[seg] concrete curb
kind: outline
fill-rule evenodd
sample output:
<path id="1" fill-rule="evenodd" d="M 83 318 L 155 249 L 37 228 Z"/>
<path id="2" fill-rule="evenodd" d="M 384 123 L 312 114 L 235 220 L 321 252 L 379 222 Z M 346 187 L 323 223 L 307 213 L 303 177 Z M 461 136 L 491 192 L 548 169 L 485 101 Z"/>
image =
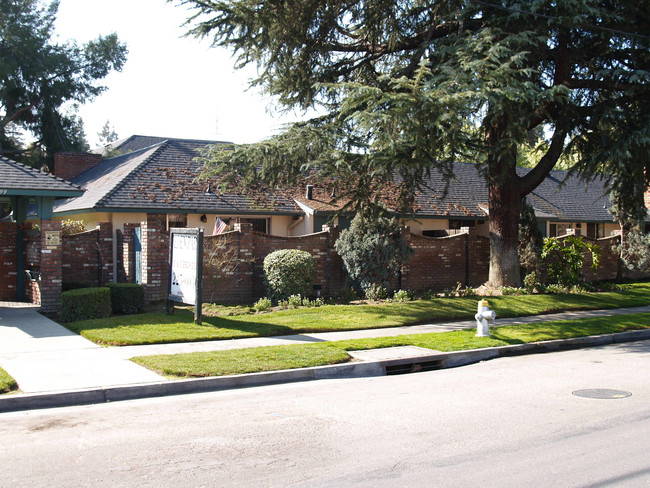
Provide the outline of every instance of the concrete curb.
<path id="1" fill-rule="evenodd" d="M 452 368 L 501 357 L 552 352 L 650 339 L 650 329 L 612 334 L 503 346 L 493 348 L 451 352 L 436 352 L 430 355 L 390 360 L 361 362 L 317 367 L 229 376 L 203 378 L 97 388 L 56 392 L 25 394 L 11 394 L 0 397 L 0 413 L 16 411 L 86 405 L 127 400 L 223 390 L 325 379 L 353 378 L 383 376 L 396 367 L 409 366 L 398 371 L 402 372 L 417 371 L 429 366 L 433 369 Z"/>

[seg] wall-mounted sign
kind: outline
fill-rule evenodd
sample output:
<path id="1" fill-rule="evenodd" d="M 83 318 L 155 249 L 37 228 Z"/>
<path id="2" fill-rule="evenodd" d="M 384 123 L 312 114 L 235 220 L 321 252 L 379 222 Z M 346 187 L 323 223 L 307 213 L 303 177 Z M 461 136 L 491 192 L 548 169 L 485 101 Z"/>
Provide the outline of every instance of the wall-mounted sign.
<path id="1" fill-rule="evenodd" d="M 60 246 L 61 241 L 61 231 L 45 231 L 45 243 L 46 247 L 51 248 Z"/>
<path id="2" fill-rule="evenodd" d="M 171 228 L 170 233 L 168 302 L 168 310 L 173 310 L 172 302 L 178 302 L 195 306 L 195 322 L 201 323 L 202 299 L 201 301 L 202 283 L 203 230 L 202 229 Z"/>

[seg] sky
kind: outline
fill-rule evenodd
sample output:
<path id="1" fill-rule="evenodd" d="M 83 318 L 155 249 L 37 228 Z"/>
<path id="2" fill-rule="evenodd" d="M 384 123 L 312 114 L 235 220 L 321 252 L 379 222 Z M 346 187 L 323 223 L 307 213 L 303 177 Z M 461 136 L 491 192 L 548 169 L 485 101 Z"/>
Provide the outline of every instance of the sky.
<path id="1" fill-rule="evenodd" d="M 180 7 L 161 0 L 60 0 L 55 33 L 57 42 L 75 40 L 81 43 L 116 32 L 120 41 L 126 43 L 129 51 L 127 61 L 121 72 L 114 72 L 99 83 L 109 88 L 103 94 L 79 108 L 78 115 L 83 119 L 86 138 L 92 148 L 98 144 L 98 135 L 107 120 L 121 139 L 135 134 L 154 136 L 227 141 L 238 143 L 256 142 L 277 133 L 283 124 L 305 117 L 300 113 L 282 115 L 275 109 L 271 98 L 262 96 L 259 90 L 248 88 L 248 81 L 256 74 L 253 67 L 235 71 L 232 53 L 222 48 L 212 48 L 208 39 L 201 40 L 183 36 L 188 29 L 183 24 L 191 12 L 185 7 Z"/>

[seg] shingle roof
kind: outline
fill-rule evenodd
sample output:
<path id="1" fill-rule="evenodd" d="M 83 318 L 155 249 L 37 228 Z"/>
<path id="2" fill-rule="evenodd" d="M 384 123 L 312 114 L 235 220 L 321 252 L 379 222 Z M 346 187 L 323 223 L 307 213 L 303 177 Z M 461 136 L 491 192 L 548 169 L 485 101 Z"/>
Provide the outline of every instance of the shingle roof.
<path id="1" fill-rule="evenodd" d="M 110 145 L 123 151 L 124 155 L 108 159 L 72 180 L 87 191 L 84 196 L 55 203 L 55 213 L 93 209 L 98 210 L 222 213 L 280 213 L 296 215 L 300 213 L 295 200 L 320 212 L 334 212 L 344 204 L 340 201 L 332 206 L 328 192 L 314 184 L 313 201 L 304 198 L 304 188 L 292 189 L 286 193 L 250 190 L 247 194 L 237 193 L 219 193 L 204 182 L 195 181 L 202 167 L 194 159 L 200 149 L 217 141 L 164 138 L 135 135 Z M 575 175 L 569 176 L 566 171 L 552 171 L 527 198 L 539 219 L 557 221 L 612 222 L 613 218 L 607 209 L 609 204 L 605 181 L 598 179 L 585 182 Z M 488 194 L 486 182 L 475 164 L 455 163 L 453 169 L 454 177 L 449 183 L 446 197 L 444 176 L 434 169 L 415 196 L 415 217 L 487 218 Z M 518 168 L 519 174 L 524 174 L 530 169 Z"/>
<path id="2" fill-rule="evenodd" d="M 165 139 L 151 146 L 137 149 L 124 155 L 108 159 L 72 180 L 87 190 L 87 194 L 83 198 L 71 199 L 55 205 L 55 213 L 85 210 L 160 212 L 190 212 L 194 213 L 249 214 L 279 213 L 295 215 L 300 213 L 292 199 L 281 193 L 270 194 L 252 191 L 248 194 L 230 193 L 220 193 L 213 188 L 208 191 L 208 182 L 195 180 L 201 171 L 201 163 L 194 161 L 200 149 L 216 142 L 179 139 Z M 148 138 L 149 142 L 160 138 Z"/>
<path id="3" fill-rule="evenodd" d="M 612 222 L 613 218 L 607 209 L 609 205 L 605 182 L 599 178 L 586 183 L 575 175 L 570 175 L 565 171 L 552 171 L 545 179 L 527 198 L 528 203 L 532 205 L 538 218 L 544 220 L 594 222 Z M 422 189 L 416 193 L 414 211 L 416 217 L 435 217 L 484 219 L 488 217 L 488 190 L 485 178 L 480 173 L 477 165 L 466 163 L 454 163 L 453 168 L 454 178 L 449 182 L 445 196 L 445 179 L 440 171 L 432 170 L 430 176 L 423 181 Z M 314 188 L 314 199 L 310 201 L 301 194 L 296 195 L 297 200 L 317 211 L 334 212 L 342 206 L 342 202 L 331 206 L 329 195 L 320 188 Z M 519 175 L 524 174 L 531 170 L 526 168 L 518 168 Z"/>
<path id="4" fill-rule="evenodd" d="M 580 179 L 579 175 L 571 175 L 566 171 L 554 170 L 527 197 L 527 201 L 534 209 L 537 217 L 544 220 L 594 222 L 613 222 L 613 216 L 607 209 L 610 205 L 605 181 L 599 178 L 586 182 Z M 440 216 L 485 218 L 488 205 L 488 191 L 487 184 L 476 165 L 467 163 L 455 163 L 454 168 L 455 178 L 450 182 L 447 196 L 443 199 L 444 180 L 440 172 L 432 171 L 431 176 L 425 183 L 425 190 L 416 196 L 416 216 Z M 530 168 L 518 168 L 518 173 L 522 175 L 528 172 Z"/>
<path id="5" fill-rule="evenodd" d="M 62 197 L 82 194 L 80 188 L 62 179 L 40 170 L 27 166 L 4 157 L 0 156 L 0 195 L 33 195 Z"/>

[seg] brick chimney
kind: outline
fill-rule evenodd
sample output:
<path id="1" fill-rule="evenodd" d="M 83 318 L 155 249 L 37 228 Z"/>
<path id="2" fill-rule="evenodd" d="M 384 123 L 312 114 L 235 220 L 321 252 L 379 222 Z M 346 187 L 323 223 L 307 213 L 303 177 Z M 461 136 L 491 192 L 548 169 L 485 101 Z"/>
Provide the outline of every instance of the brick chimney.
<path id="1" fill-rule="evenodd" d="M 66 180 L 70 180 L 82 173 L 98 165 L 102 160 L 101 154 L 69 152 L 59 152 L 54 154 L 54 175 Z"/>

